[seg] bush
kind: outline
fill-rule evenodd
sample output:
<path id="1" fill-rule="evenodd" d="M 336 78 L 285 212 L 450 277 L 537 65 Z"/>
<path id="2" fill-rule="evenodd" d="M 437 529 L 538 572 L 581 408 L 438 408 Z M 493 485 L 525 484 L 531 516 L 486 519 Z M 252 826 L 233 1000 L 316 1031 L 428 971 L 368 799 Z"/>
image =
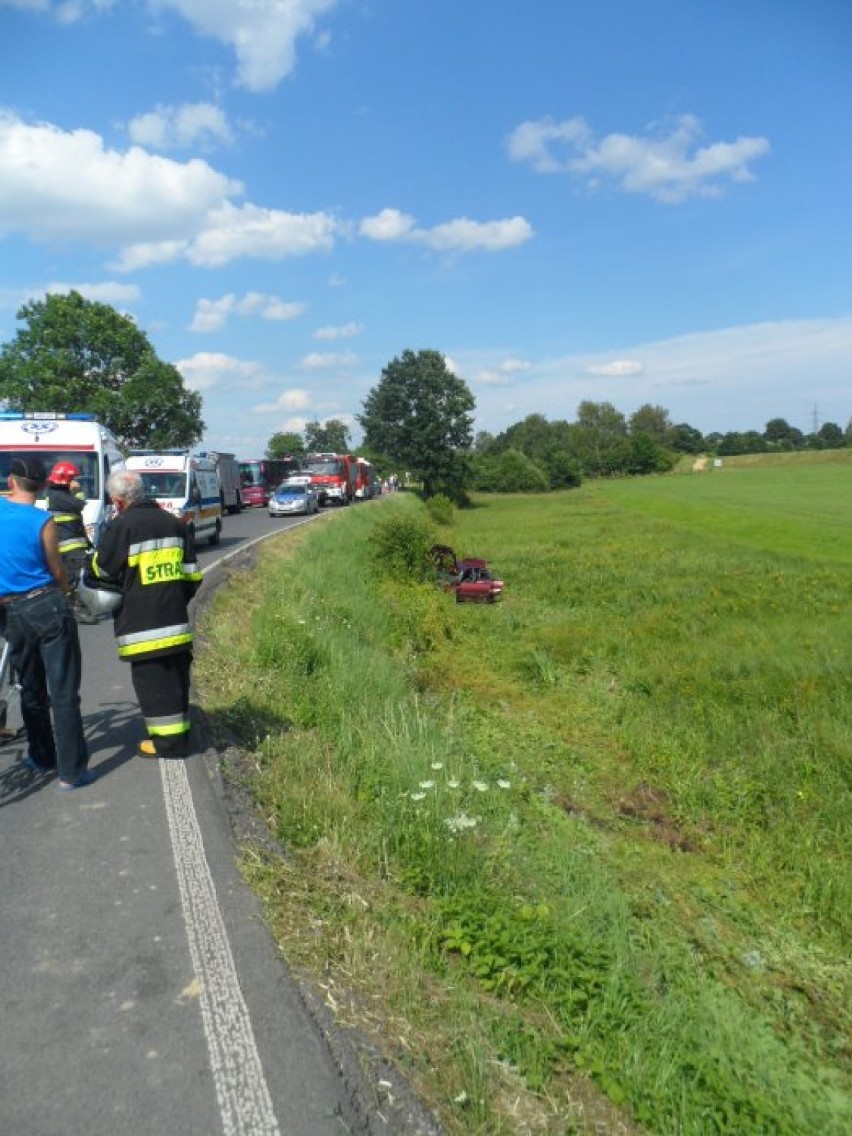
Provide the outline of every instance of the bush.
<path id="1" fill-rule="evenodd" d="M 370 535 L 371 554 L 374 568 L 381 576 L 400 573 L 416 581 L 432 580 L 435 568 L 428 553 L 437 540 L 437 533 L 431 520 L 421 514 L 407 514 L 391 516 L 378 522 Z"/>
<path id="2" fill-rule="evenodd" d="M 447 526 L 452 524 L 454 519 L 454 508 L 453 503 L 445 494 L 437 494 L 429 499 L 426 503 L 427 510 L 431 519 L 437 524 Z"/>
<path id="3" fill-rule="evenodd" d="M 476 470 L 476 488 L 486 492 L 508 493 L 515 492 L 547 492 L 550 487 L 550 479 L 540 466 L 518 450 L 510 448 L 498 456 L 479 459 Z"/>

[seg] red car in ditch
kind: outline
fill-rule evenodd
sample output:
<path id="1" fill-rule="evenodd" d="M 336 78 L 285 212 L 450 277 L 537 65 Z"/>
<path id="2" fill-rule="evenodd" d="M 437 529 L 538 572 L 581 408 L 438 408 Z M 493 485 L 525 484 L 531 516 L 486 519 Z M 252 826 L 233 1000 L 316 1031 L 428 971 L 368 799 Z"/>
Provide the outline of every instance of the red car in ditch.
<path id="1" fill-rule="evenodd" d="M 444 545 L 434 545 L 430 551 L 430 556 L 435 565 L 437 582 L 444 590 L 455 592 L 456 603 L 494 603 L 500 596 L 504 587 L 503 581 L 495 577 L 487 567 L 487 561 L 481 558 L 469 557 L 457 559 L 453 549 Z"/>

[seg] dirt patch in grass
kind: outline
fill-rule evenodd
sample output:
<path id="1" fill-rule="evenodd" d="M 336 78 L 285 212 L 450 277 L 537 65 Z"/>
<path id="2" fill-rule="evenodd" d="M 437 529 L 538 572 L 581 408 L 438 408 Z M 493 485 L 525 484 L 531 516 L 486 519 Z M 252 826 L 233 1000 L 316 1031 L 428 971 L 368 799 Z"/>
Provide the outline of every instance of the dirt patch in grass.
<path id="1" fill-rule="evenodd" d="M 698 851 L 698 845 L 693 839 L 683 833 L 669 812 L 670 804 L 668 796 L 664 790 L 645 783 L 640 783 L 629 793 L 620 797 L 615 804 L 615 811 L 619 817 L 638 821 L 648 826 L 654 839 L 672 849 L 685 852 Z"/>

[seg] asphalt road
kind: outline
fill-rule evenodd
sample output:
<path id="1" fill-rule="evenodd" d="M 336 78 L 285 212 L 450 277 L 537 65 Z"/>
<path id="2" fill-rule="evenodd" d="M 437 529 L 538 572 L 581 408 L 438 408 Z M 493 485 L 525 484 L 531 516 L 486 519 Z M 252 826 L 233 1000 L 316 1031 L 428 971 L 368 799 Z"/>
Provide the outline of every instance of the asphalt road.
<path id="1" fill-rule="evenodd" d="M 427 1131 L 429 1126 L 395 1117 L 380 1089 L 372 1101 L 347 1042 L 327 1029 L 286 970 L 239 874 L 215 750 L 200 752 L 183 762 L 136 758 L 134 745 L 145 735 L 126 666 L 116 658 L 111 621 L 79 628 L 84 655 L 83 707 L 96 783 L 73 793 L 60 793 L 53 779 L 32 778 L 20 763 L 26 751 L 22 740 L 0 746 L 0 1133 L 10 1136 L 337 1136 L 341 1133 Z M 275 520 L 257 511 L 226 518 L 220 546 L 198 550 L 206 575 L 199 602 L 224 559 L 242 553 L 249 543 L 305 519 Z M 12 703 L 9 726 L 19 725 L 18 707 Z"/>

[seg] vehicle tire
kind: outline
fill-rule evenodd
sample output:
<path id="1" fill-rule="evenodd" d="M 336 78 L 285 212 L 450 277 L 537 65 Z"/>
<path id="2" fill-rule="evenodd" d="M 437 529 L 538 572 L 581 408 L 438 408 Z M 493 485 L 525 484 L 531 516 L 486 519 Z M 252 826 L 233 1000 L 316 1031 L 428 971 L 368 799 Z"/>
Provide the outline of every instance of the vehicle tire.
<path id="1" fill-rule="evenodd" d="M 221 522 L 217 519 L 214 530 L 209 539 L 209 546 L 213 547 L 219 544 L 221 533 Z"/>

